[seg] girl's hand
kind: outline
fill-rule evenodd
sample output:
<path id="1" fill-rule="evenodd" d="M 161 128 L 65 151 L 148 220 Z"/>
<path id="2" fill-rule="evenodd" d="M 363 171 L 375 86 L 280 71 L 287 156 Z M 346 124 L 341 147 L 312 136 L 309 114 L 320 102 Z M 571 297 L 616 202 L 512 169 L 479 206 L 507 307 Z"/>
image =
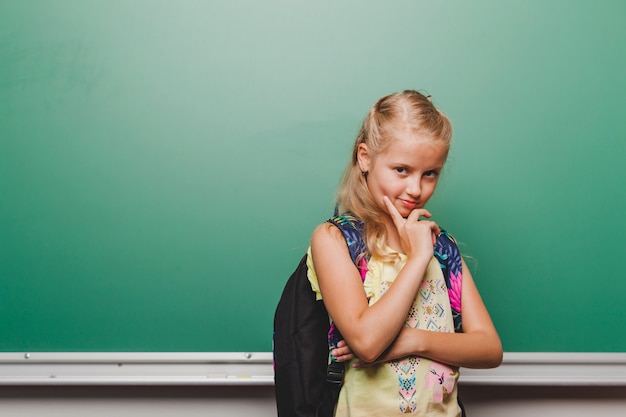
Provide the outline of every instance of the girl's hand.
<path id="1" fill-rule="evenodd" d="M 356 358 L 356 357 L 350 348 L 344 340 L 338 341 L 337 347 L 331 351 L 331 355 L 335 357 L 339 362 L 345 362 Z"/>
<path id="2" fill-rule="evenodd" d="M 436 238 L 440 233 L 440 228 L 435 222 L 426 220 L 420 220 L 420 217 L 430 218 L 432 214 L 427 210 L 422 208 L 412 210 L 407 218 L 403 218 L 388 197 L 384 196 L 383 201 L 392 220 L 399 234 L 402 248 L 406 255 L 410 258 L 413 256 L 425 256 L 432 257 L 433 253 L 433 247 L 436 242 Z"/>

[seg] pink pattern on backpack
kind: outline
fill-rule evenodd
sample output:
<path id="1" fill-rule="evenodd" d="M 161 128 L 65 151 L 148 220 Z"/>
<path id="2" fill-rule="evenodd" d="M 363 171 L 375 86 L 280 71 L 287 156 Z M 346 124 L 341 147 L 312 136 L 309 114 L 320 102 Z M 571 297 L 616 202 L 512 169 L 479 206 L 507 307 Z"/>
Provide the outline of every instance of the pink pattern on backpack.
<path id="1" fill-rule="evenodd" d="M 456 274 L 450 271 L 450 284 L 451 288 L 448 289 L 448 291 L 451 307 L 454 310 L 460 313 L 461 311 L 462 284 L 462 272 L 460 271 Z"/>
<path id="2" fill-rule="evenodd" d="M 366 258 L 362 257 L 359 262 L 359 270 L 362 282 L 363 280 L 364 282 L 368 270 Z"/>

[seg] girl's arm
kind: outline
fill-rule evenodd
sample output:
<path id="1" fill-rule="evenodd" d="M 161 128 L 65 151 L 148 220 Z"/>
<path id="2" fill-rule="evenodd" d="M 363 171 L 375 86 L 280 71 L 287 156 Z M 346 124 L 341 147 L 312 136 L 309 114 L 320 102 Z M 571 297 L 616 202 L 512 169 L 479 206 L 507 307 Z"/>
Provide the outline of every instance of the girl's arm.
<path id="1" fill-rule="evenodd" d="M 424 357 L 440 362 L 456 366 L 471 368 L 490 368 L 500 366 L 502 359 L 502 347 L 499 337 L 486 308 L 482 300 L 469 270 L 463 260 L 462 312 L 464 333 L 452 333 L 421 330 L 404 327 L 387 351 L 375 361 L 381 362 L 412 355 Z M 349 347 L 343 344 L 338 353 L 340 361 L 354 358 Z M 357 362 L 357 366 L 362 366 L 367 364 Z"/>
<path id="2" fill-rule="evenodd" d="M 418 290 L 433 252 L 433 233 L 437 233 L 439 229 L 435 223 L 428 221 L 417 221 L 420 215 L 429 215 L 427 210 L 416 210 L 409 216 L 411 223 L 410 237 L 402 244 L 409 249 L 407 262 L 383 297 L 373 305 L 369 306 L 358 270 L 352 261 L 344 238 L 340 230 L 327 222 L 317 228 L 313 235 L 311 245 L 314 265 L 324 302 L 330 316 L 341 332 L 352 352 L 365 361 L 373 361 L 380 357 L 396 338 L 403 326 L 408 312 Z"/>

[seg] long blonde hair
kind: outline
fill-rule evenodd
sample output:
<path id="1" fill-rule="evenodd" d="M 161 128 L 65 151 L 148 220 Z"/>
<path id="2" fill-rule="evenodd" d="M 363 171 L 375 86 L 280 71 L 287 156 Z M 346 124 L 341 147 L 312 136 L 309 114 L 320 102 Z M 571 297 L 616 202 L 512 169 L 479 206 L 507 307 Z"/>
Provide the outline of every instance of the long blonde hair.
<path id="1" fill-rule="evenodd" d="M 379 99 L 370 109 L 355 140 L 351 159 L 344 173 L 337 195 L 337 201 L 339 213 L 351 212 L 364 222 L 364 239 L 369 252 L 372 256 L 384 259 L 391 258 L 384 250 L 384 243 L 386 239 L 386 229 L 382 219 L 387 215 L 373 199 L 368 189 L 366 176 L 361 171 L 357 156 L 359 144 L 366 144 L 369 155 L 374 158 L 385 151 L 392 142 L 399 130 L 409 130 L 414 136 L 429 137 L 449 148 L 452 135 L 452 127 L 448 118 L 432 104 L 431 97 L 413 90 L 406 90 L 400 93 L 395 93 Z"/>

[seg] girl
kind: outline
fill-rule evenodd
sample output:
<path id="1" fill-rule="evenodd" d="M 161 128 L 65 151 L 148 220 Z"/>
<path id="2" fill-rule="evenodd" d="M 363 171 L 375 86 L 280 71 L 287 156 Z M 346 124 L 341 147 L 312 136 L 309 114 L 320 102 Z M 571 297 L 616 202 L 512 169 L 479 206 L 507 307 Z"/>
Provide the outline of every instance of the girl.
<path id="1" fill-rule="evenodd" d="M 440 267 L 433 255 L 433 246 L 440 229 L 424 207 L 434 192 L 448 154 L 451 137 L 451 123 L 432 103 L 429 97 L 415 91 L 405 91 L 381 98 L 370 110 L 355 141 L 351 162 L 348 166 L 338 192 L 338 213 L 349 213 L 364 222 L 364 239 L 370 256 L 364 283 L 351 259 L 342 232 L 330 223 L 323 224 L 314 231 L 309 252 L 309 278 L 313 288 L 322 298 L 331 318 L 345 339 L 331 352 L 339 361 L 349 361 L 335 416 L 390 416 L 408 413 L 432 416 L 461 416 L 457 399 L 458 367 L 485 368 L 500 366 L 502 356 L 502 347 L 497 333 L 467 267 L 463 262 L 461 300 L 464 333 L 455 333 L 449 299 Z"/>

